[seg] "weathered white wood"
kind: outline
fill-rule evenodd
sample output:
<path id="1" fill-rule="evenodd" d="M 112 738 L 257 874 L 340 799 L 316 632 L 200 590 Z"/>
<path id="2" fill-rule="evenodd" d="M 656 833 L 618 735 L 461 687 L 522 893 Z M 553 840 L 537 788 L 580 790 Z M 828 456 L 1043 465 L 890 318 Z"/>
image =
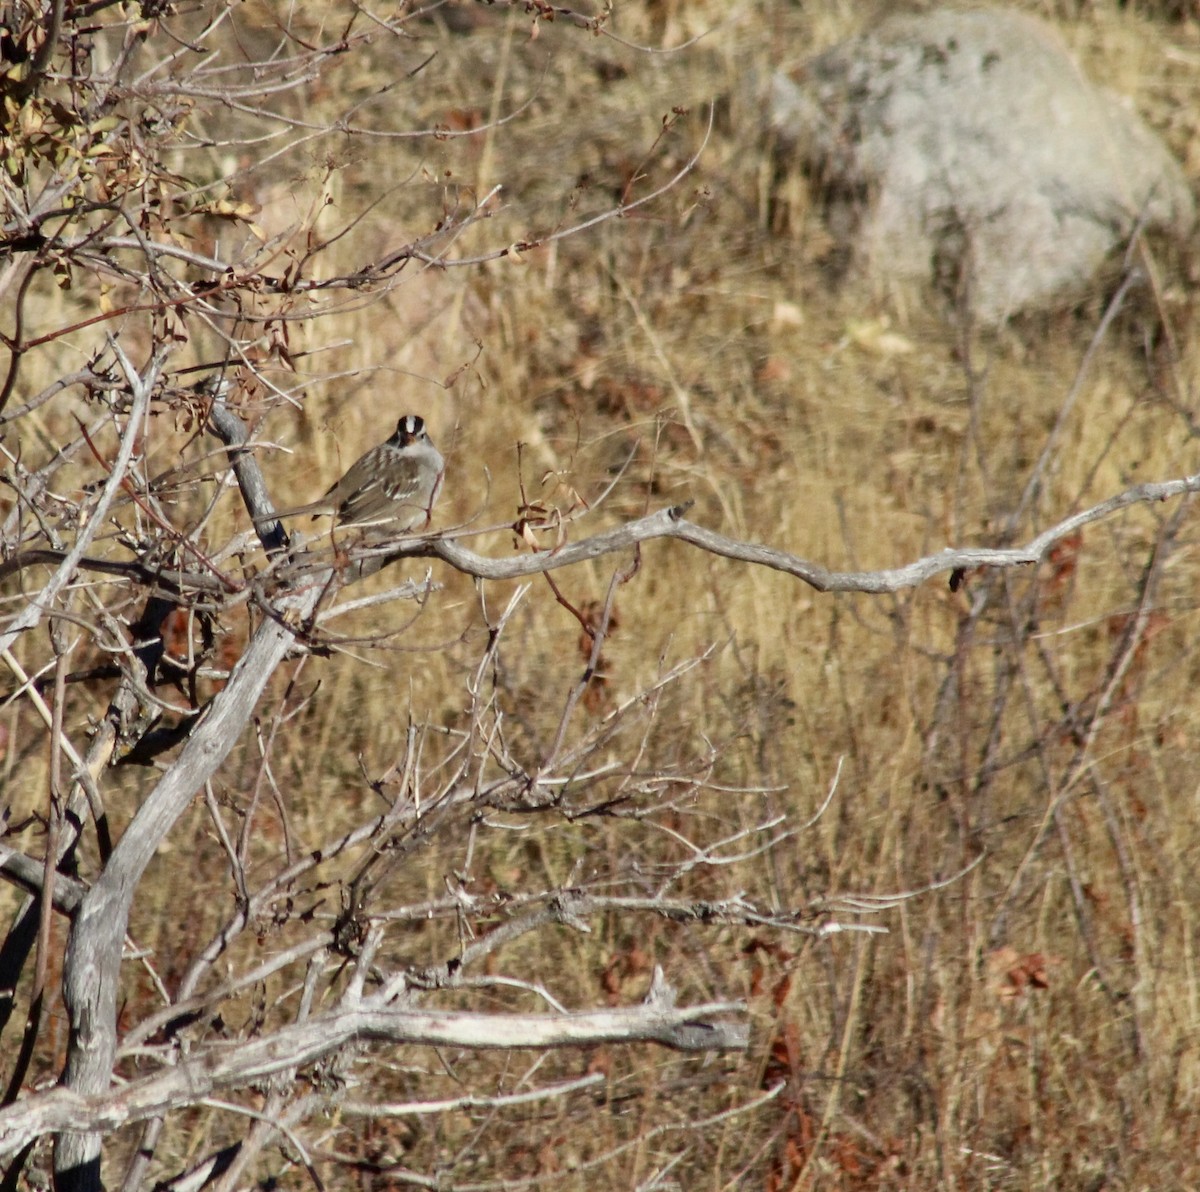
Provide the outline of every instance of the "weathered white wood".
<path id="1" fill-rule="evenodd" d="M 744 1050 L 749 1030 L 744 1024 L 709 1020 L 745 1009 L 737 1003 L 714 1003 L 676 1008 L 669 990 L 659 985 L 654 1000 L 628 1008 L 557 1015 L 511 1015 L 421 1010 L 385 1005 L 372 998 L 360 1006 L 316 1016 L 261 1038 L 208 1046 L 202 1053 L 150 1077 L 86 1094 L 78 1085 L 62 1087 L 24 1099 L 0 1113 L 0 1157 L 10 1155 L 41 1134 L 83 1128 L 91 1133 L 64 1135 L 88 1140 L 127 1124 L 188 1106 L 223 1089 L 242 1088 L 296 1067 L 313 1064 L 354 1043 L 416 1044 L 477 1049 L 539 1049 L 647 1041 L 686 1051 Z"/>

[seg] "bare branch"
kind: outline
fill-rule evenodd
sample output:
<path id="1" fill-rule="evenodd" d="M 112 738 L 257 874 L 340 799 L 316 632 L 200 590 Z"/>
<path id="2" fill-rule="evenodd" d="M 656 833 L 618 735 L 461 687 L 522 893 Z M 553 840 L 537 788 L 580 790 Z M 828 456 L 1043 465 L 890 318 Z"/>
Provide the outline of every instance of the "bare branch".
<path id="1" fill-rule="evenodd" d="M 152 390 L 166 359 L 166 351 L 157 352 L 141 376 L 136 372 L 118 345 L 114 345 L 126 374 L 132 396 L 129 415 L 118 453 L 91 515 L 56 572 L 47 583 L 36 600 L 31 600 L 0 636 L 0 650 L 8 650 L 19 635 L 39 622 L 71 579 L 79 562 L 106 519 L 111 504 L 122 485 L 132 460 Z"/>
<path id="2" fill-rule="evenodd" d="M 737 1003 L 715 1003 L 676 1009 L 668 991 L 661 991 L 654 1001 L 636 1007 L 562 1015 L 497 1015 L 444 1011 L 415 1011 L 365 1002 L 362 1007 L 316 1016 L 259 1040 L 244 1040 L 233 1046 L 207 1049 L 201 1057 L 186 1060 L 153 1076 L 85 1097 L 64 1086 L 32 1096 L 0 1112 L 0 1157 L 12 1154 L 43 1134 L 70 1131 L 104 1132 L 196 1102 L 223 1089 L 242 1088 L 287 1069 L 316 1063 L 357 1041 L 477 1049 L 541 1049 L 644 1040 L 688 1052 L 742 1050 L 749 1041 L 746 1027 L 708 1020 L 742 1009 Z"/>
<path id="3" fill-rule="evenodd" d="M 854 572 L 834 572 L 779 549 L 734 539 L 685 520 L 689 504 L 670 507 L 624 525 L 548 552 L 497 560 L 471 551 L 450 538 L 434 537 L 407 544 L 397 556 L 439 557 L 466 574 L 489 580 L 512 580 L 571 566 L 660 538 L 677 538 L 716 555 L 761 566 L 793 575 L 821 592 L 890 593 L 914 587 L 939 574 L 970 571 L 975 569 L 1024 567 L 1040 563 L 1054 545 L 1081 528 L 1136 505 L 1157 503 L 1200 491 L 1200 472 L 1180 479 L 1137 485 L 1067 518 L 1037 535 L 1025 546 L 1006 548 L 950 548 L 896 568 Z"/>

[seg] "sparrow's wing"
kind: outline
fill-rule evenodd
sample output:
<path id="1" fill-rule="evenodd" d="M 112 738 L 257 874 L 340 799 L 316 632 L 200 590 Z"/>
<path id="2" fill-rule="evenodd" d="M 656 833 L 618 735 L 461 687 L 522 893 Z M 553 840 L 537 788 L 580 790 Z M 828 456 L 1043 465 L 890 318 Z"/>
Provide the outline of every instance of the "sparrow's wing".
<path id="1" fill-rule="evenodd" d="M 352 492 L 343 500 L 337 510 L 337 521 L 344 525 L 350 525 L 373 521 L 388 516 L 393 506 L 381 483 L 377 478 L 364 482 L 363 486 Z"/>
<path id="2" fill-rule="evenodd" d="M 395 522 L 397 528 L 408 528 L 423 518 L 426 513 L 420 498 L 420 477 L 416 470 L 404 468 L 398 474 L 369 477 L 344 499 L 338 510 L 338 521 L 344 525 L 364 524 L 379 521 Z"/>

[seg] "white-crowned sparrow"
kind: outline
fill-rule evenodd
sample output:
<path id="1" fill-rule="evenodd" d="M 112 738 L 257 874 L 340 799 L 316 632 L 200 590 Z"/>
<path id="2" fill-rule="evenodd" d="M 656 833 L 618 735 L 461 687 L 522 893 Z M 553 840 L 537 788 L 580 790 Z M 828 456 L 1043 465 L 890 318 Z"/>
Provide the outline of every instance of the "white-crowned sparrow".
<path id="1" fill-rule="evenodd" d="M 410 414 L 400 418 L 393 436 L 360 457 L 320 500 L 279 512 L 261 520 L 266 521 L 311 513 L 315 517 L 332 513 L 341 527 L 377 527 L 392 534 L 402 534 L 428 521 L 440 491 L 444 470 L 444 459 L 428 437 L 422 417 Z"/>

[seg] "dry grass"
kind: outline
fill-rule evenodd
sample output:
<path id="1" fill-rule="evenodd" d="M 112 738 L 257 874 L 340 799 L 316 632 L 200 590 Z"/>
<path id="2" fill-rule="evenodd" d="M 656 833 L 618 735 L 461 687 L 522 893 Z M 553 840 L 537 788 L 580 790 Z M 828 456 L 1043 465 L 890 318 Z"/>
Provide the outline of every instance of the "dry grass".
<path id="1" fill-rule="evenodd" d="M 653 544 L 618 600 L 620 624 L 606 653 L 612 699 L 633 695 L 663 664 L 719 648 L 664 704 L 652 745 L 660 757 L 721 743 L 714 781 L 761 795 L 700 794 L 687 830 L 703 839 L 781 812 L 806 820 L 844 764 L 836 799 L 816 827 L 752 865 L 700 871 L 685 894 L 799 907 L 820 896 L 924 890 L 975 864 L 968 874 L 872 917 L 887 933 L 811 939 L 612 919 L 588 937 L 565 931 L 504 952 L 500 969 L 544 982 L 567 1005 L 638 999 L 658 962 L 685 998 L 750 996 L 755 1040 L 744 1058 L 712 1066 L 642 1048 L 548 1058 L 539 1081 L 600 1069 L 612 1078 L 604 1095 L 491 1116 L 460 1113 L 384 1131 L 331 1121 L 328 1151 L 399 1157 L 414 1171 L 451 1164 L 456 1182 L 544 1174 L 566 1189 L 631 1188 L 650 1177 L 695 1120 L 749 1100 L 782 1076 L 788 1089 L 762 1109 L 691 1135 L 688 1158 L 670 1174 L 683 1188 L 1182 1187 L 1193 1178 L 1200 1108 L 1196 861 L 1200 838 L 1194 518 L 1182 518 L 1153 599 L 1153 616 L 1092 739 L 1086 729 L 1172 509 L 1138 509 L 1086 532 L 1078 552 L 1030 573 L 970 578 L 963 594 L 936 584 L 894 598 L 832 597 L 671 544 Z M 457 272 L 411 271 L 387 297 L 297 328 L 292 350 L 342 344 L 302 362 L 302 410 L 275 409 L 261 434 L 296 451 L 265 458 L 280 503 L 309 498 L 409 408 L 426 415 L 451 464 L 441 524 L 505 525 L 517 515 L 516 443 L 523 442 L 528 495 L 550 503 L 597 495 L 636 443 L 636 460 L 586 528 L 688 498 L 698 521 L 837 567 L 889 567 L 943 546 L 990 541 L 1016 503 L 1072 385 L 1102 306 L 1032 321 L 971 344 L 972 380 L 955 337 L 915 299 L 900 310 L 830 289 L 819 263 L 825 238 L 798 179 L 772 168 L 742 82 L 750 72 L 797 60 L 857 26 L 859 5 L 763 3 L 685 53 L 655 58 L 551 24 L 531 44 L 525 23 L 480 7 L 473 33 L 425 30 L 436 59 L 374 109 L 381 125 L 401 129 L 522 111 L 511 123 L 467 140 L 351 142 L 329 184 L 332 223 L 362 217 L 329 267 L 420 230 L 459 187 L 478 195 L 502 183 L 507 205 L 462 250 L 510 242 L 608 204 L 636 171 L 635 195 L 670 177 L 703 136 L 705 97 L 723 96 L 713 137 L 695 171 L 646 213 L 510 262 Z M 419 615 L 397 604 L 336 623 L 341 633 L 403 632 L 299 670 L 307 707 L 276 730 L 274 774 L 301 848 L 374 800 L 364 781 L 398 759 L 410 723 L 454 728 L 486 633 L 474 585 L 436 568 L 437 589 Z M 1134 304 L 1102 346 L 1052 451 L 1045 488 L 1016 538 L 1137 481 L 1191 472 L 1198 345 L 1185 298 L 1171 281 L 1165 305 L 1184 353 L 1178 361 L 1142 350 L 1158 319 L 1154 303 Z M 1021 5 L 1057 19 L 1090 68 L 1132 93 L 1194 166 L 1196 29 L 1116 6 Z M 488 844 L 472 861 L 476 881 L 513 891 L 672 857 L 672 842 L 654 827 L 584 821 Z M 514 620 L 502 658 L 504 703 L 518 738 L 545 739 L 579 670 L 578 625 L 536 584 Z M 224 908 L 218 897 L 178 915 L 179 860 L 219 885 L 225 868 L 200 805 L 151 879 L 130 933 L 173 974 Z M 392 1056 L 395 1096 L 516 1084 L 531 1060 L 412 1053 Z M 636 43 L 683 40 L 720 19 L 724 3 L 621 5 L 620 34 Z M 21 816 L 44 798 L 40 761 L 21 751 L 25 711 L 6 711 L 5 798 Z M 316 194 L 321 163 L 291 160 L 255 183 L 266 226 Z M 424 855 L 395 876 L 395 901 L 434 896 L 465 859 L 466 841 Z M 452 924 L 397 930 L 395 957 L 434 961 L 458 946 Z M 258 769 L 250 740 L 226 767 L 217 797 L 239 800 Z M 563 576 L 571 600 L 603 599 L 612 569 L 597 565 Z M 263 862 L 283 848 L 279 816 L 265 797 L 255 823 Z M 130 772 L 112 811 L 125 820 L 153 777 Z M 154 426 L 162 466 L 189 441 L 183 427 Z M 27 443 L 47 451 L 69 411 L 55 407 Z M 661 116 L 676 104 L 691 110 L 661 142 Z M 76 728 L 108 692 L 78 695 Z M 503 554 L 513 536 L 499 530 L 476 545 Z M 266 923 L 249 950 L 286 942 Z M 987 612 L 971 624 L 969 603 L 987 588 Z M 585 1164 L 621 1143 L 631 1145 L 594 1170 Z M 380 78 L 400 71 L 380 48 Z"/>

